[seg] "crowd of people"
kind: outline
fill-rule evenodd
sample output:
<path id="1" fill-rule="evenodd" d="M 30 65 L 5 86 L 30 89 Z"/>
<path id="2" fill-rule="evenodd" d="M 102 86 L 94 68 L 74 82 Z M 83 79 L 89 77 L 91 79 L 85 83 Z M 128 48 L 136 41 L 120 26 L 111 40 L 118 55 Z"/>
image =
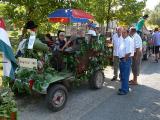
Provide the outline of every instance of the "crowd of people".
<path id="1" fill-rule="evenodd" d="M 70 37 L 66 36 L 66 35 L 65 31 L 61 30 L 58 30 L 57 35 L 54 39 L 49 33 L 45 34 L 44 40 L 41 41 L 46 44 L 51 49 L 49 50 L 58 51 L 73 51 L 78 49 L 79 48 L 78 43 L 76 40 L 78 37 L 85 37 L 85 35 L 100 36 L 99 28 L 94 24 L 92 23 L 88 25 L 88 27 L 89 29 L 87 33 L 84 32 L 84 30 L 80 29 L 78 31 L 76 27 L 72 27 L 70 33 Z M 24 27 L 22 33 L 22 37 L 20 38 L 20 42 L 17 51 L 16 58 L 20 56 L 23 56 L 25 44 L 27 39 L 25 38 L 29 38 L 33 33 L 36 34 L 37 34 L 37 29 L 38 25 L 35 25 L 34 21 L 28 21 Z M 27 32 L 29 33 L 29 36 L 26 36 Z M 71 45 L 72 43 L 72 47 Z"/>
<path id="2" fill-rule="evenodd" d="M 91 36 L 98 36 L 99 38 L 100 34 L 101 36 L 99 28 L 95 25 L 97 24 L 89 23 L 88 26 L 88 30 L 85 34 L 85 30 L 79 29 L 77 29 L 77 27 L 72 26 L 70 32 L 70 36 L 67 36 L 65 31 L 61 30 L 58 30 L 57 35 L 58 36 L 52 36 L 52 35 L 48 33 L 44 35 L 40 38 L 37 32 L 38 28 L 38 24 L 37 26 L 34 21 L 28 21 L 25 25 L 22 32 L 22 36 L 20 37 L 20 41 L 16 54 L 15 58 L 21 57 L 25 57 L 29 56 L 26 54 L 31 53 L 32 49 L 34 49 L 34 45 L 33 44 L 38 40 L 44 44 L 44 48 L 46 48 L 46 45 L 49 52 L 50 51 L 53 55 L 55 59 L 53 60 L 55 65 L 53 65 L 56 70 L 60 71 L 63 69 L 61 59 L 61 53 L 65 52 L 66 53 L 74 53 L 74 52 L 79 50 L 80 48 L 80 40 L 86 37 L 90 40 Z M 33 56 L 32 54 L 31 56 Z"/>
<path id="3" fill-rule="evenodd" d="M 142 34 L 142 28 L 144 24 L 144 20 L 148 18 L 148 17 L 146 14 L 140 21 L 140 25 L 133 27 L 129 28 L 131 29 L 121 27 L 117 27 L 116 32 L 112 37 L 113 49 L 113 61 L 114 75 L 111 81 L 114 81 L 118 79 L 119 76 L 121 83 L 121 87 L 118 92 L 119 95 L 126 95 L 129 91 L 129 85 L 138 85 L 138 77 L 140 73 L 141 63 L 143 55 L 144 49 L 147 49 L 148 51 L 150 54 L 155 54 L 155 62 L 158 63 L 158 59 L 160 59 L 160 30 L 159 32 L 158 28 L 155 28 L 154 32 L 150 32 L 150 35 L 148 36 L 144 34 Z M 131 69 L 133 74 L 133 79 L 131 80 L 129 80 L 130 73 Z M 118 70 L 120 70 L 120 72 L 118 75 Z M 153 52 L 149 52 L 151 49 L 152 51 Z M 144 46 L 145 44 L 145 48 Z"/>
<path id="4" fill-rule="evenodd" d="M 112 80 L 112 81 L 117 80 L 118 76 L 118 69 L 120 69 L 120 73 L 119 75 L 121 83 L 121 87 L 118 92 L 119 95 L 124 95 L 128 93 L 129 91 L 129 84 L 136 85 L 138 84 L 137 79 L 138 75 L 139 77 L 141 59 L 142 49 L 142 40 L 138 33 L 136 32 L 136 28 L 132 27 L 128 30 L 127 28 L 118 27 L 117 30 L 117 34 L 116 32 L 113 36 L 113 45 L 114 51 L 113 49 L 114 63 L 114 76 Z M 132 80 L 129 82 L 130 73 L 132 67 L 133 76 L 133 80 Z"/>

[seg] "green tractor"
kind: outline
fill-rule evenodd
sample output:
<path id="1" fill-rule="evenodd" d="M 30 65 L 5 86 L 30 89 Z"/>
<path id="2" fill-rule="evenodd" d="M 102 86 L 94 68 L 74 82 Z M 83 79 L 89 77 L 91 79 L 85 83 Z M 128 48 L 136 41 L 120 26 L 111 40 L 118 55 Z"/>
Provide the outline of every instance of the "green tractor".
<path id="1" fill-rule="evenodd" d="M 79 45 L 79 49 L 75 51 L 67 51 L 61 52 L 49 51 L 46 45 L 41 42 L 38 39 L 34 44 L 33 50 L 30 50 L 27 54 L 27 56 L 19 58 L 19 66 L 15 73 L 16 79 L 13 86 L 13 90 L 18 92 L 18 93 L 26 91 L 30 93 L 33 92 L 37 92 L 41 94 L 46 94 L 46 102 L 49 109 L 55 112 L 63 109 L 67 101 L 68 95 L 68 91 L 70 88 L 72 83 L 83 80 L 87 79 L 89 84 L 92 89 L 99 89 L 103 87 L 104 79 L 104 75 L 103 70 L 108 64 L 107 57 L 109 54 L 108 50 L 106 46 L 105 37 L 102 36 L 98 37 L 90 37 L 84 38 L 77 38 L 76 40 Z"/>

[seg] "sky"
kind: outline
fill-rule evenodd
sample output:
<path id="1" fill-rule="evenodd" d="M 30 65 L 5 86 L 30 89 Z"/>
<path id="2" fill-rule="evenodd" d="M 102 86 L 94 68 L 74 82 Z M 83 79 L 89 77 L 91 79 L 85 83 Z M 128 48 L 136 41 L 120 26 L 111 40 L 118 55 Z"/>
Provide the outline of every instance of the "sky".
<path id="1" fill-rule="evenodd" d="M 147 0 L 146 7 L 147 8 L 151 10 L 153 10 L 154 9 L 156 5 L 158 5 L 159 2 L 160 4 L 160 0 Z"/>
<path id="2" fill-rule="evenodd" d="M 154 10 L 155 6 L 159 3 L 160 3 L 160 0 L 147 0 L 146 7 L 147 9 Z M 136 0 L 139 1 L 143 1 L 141 0 Z"/>

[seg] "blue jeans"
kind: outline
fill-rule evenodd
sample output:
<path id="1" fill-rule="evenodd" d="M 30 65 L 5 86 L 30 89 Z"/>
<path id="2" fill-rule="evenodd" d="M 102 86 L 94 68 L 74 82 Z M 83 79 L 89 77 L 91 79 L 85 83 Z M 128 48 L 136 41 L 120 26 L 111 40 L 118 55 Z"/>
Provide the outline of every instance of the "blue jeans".
<path id="1" fill-rule="evenodd" d="M 125 59 L 120 60 L 120 65 L 119 63 L 120 70 L 121 88 L 122 91 L 127 93 L 128 91 L 129 93 L 129 78 L 130 74 L 131 66 L 132 59 L 130 58 L 129 57 L 126 61 Z"/>

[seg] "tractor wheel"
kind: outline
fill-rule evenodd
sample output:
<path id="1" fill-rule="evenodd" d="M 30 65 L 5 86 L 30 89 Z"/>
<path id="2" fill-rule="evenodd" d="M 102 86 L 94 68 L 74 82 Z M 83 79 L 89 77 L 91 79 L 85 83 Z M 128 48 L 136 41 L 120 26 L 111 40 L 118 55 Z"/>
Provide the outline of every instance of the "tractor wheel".
<path id="1" fill-rule="evenodd" d="M 68 92 L 65 86 L 61 84 L 58 84 L 51 86 L 49 90 L 48 91 L 46 98 L 47 105 L 50 110 L 54 112 L 56 112 L 62 110 L 64 108 L 67 101 L 68 96 Z"/>
<path id="2" fill-rule="evenodd" d="M 95 72 L 94 73 L 89 81 L 89 84 L 92 89 L 101 89 L 103 87 L 104 79 L 104 73 L 100 70 L 99 70 Z"/>

